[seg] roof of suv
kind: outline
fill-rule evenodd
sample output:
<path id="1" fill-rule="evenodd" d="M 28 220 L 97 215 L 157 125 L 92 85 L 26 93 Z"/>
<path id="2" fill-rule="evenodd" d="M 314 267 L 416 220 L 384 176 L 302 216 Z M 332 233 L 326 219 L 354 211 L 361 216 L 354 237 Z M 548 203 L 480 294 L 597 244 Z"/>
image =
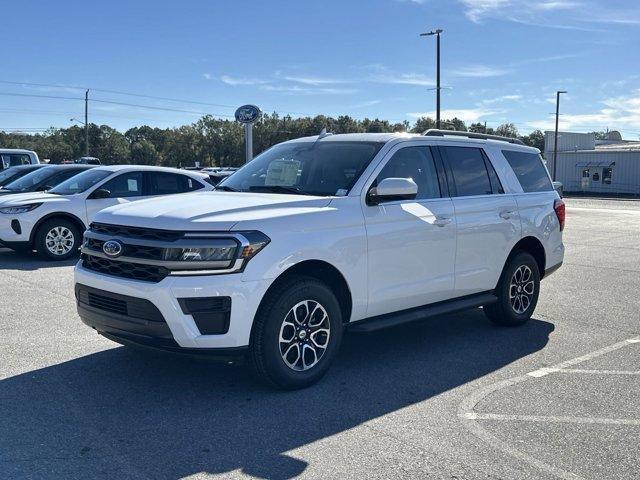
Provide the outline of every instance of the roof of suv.
<path id="1" fill-rule="evenodd" d="M 138 171 L 152 171 L 173 173 L 177 173 L 193 177 L 194 178 L 201 178 L 203 179 L 209 176 L 198 171 L 181 170 L 170 167 L 163 167 L 143 165 L 111 165 L 109 166 L 101 165 L 99 166 L 92 166 L 93 169 L 98 170 L 102 170 L 114 172 L 123 171 L 129 171 L 133 170 Z M 77 167 L 83 164 L 75 164 L 73 165 Z"/>
<path id="2" fill-rule="evenodd" d="M 427 138 L 436 142 L 441 141 L 465 143 L 488 143 L 507 147 L 510 149 L 525 150 L 539 152 L 536 148 L 516 143 L 511 143 L 493 138 L 482 139 L 480 138 L 472 138 L 461 136 L 448 136 L 445 132 L 444 136 L 426 136 L 422 134 L 398 132 L 392 133 L 360 133 L 338 134 L 329 134 L 319 139 L 320 142 L 338 142 L 342 141 L 363 142 L 382 142 L 386 143 L 393 140 L 408 140 L 420 138 Z M 290 140 L 282 143 L 292 143 L 318 141 L 319 136 L 309 136 Z"/>

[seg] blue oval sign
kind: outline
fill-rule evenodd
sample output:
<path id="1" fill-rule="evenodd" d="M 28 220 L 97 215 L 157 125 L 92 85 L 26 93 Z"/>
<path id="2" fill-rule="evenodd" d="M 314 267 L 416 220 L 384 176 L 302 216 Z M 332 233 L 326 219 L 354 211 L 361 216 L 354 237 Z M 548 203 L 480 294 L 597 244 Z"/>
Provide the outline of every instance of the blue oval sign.
<path id="1" fill-rule="evenodd" d="M 113 258 L 117 257 L 122 254 L 123 249 L 123 245 L 119 241 L 115 240 L 109 240 L 103 244 L 103 252 L 109 257 Z"/>
<path id="2" fill-rule="evenodd" d="M 258 107 L 254 105 L 244 105 L 235 110 L 235 117 L 238 122 L 243 123 L 253 123 L 259 119 L 262 113 Z"/>

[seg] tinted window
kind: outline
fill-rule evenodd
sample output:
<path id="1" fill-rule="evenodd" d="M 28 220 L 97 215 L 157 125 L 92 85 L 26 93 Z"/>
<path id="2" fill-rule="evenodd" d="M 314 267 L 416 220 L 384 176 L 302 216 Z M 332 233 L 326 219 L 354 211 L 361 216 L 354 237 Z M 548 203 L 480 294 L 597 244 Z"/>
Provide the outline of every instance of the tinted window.
<path id="1" fill-rule="evenodd" d="M 202 188 L 202 185 L 191 178 L 184 175 L 162 172 L 154 172 L 149 173 L 150 179 L 151 195 L 163 195 L 187 192 Z"/>
<path id="2" fill-rule="evenodd" d="M 116 198 L 142 196 L 143 182 L 143 172 L 127 172 L 116 177 L 108 181 L 99 188 L 107 190 L 111 193 L 110 198 Z"/>
<path id="3" fill-rule="evenodd" d="M 451 168 L 457 196 L 467 196 L 493 194 L 493 191 L 481 149 L 477 148 L 463 147 L 440 147 Z"/>
<path id="4" fill-rule="evenodd" d="M 32 163 L 30 157 L 28 154 L 2 154 L 0 156 L 2 160 L 2 168 L 8 168 L 14 166 L 18 166 Z"/>
<path id="5" fill-rule="evenodd" d="M 546 169 L 538 154 L 514 151 L 504 150 L 502 152 L 516 175 L 525 193 L 526 192 L 536 192 L 553 190 L 552 184 L 550 180 Z"/>
<path id="6" fill-rule="evenodd" d="M 228 178 L 221 182 L 218 188 L 228 188 L 241 191 L 258 191 L 274 193 L 281 193 L 289 191 L 315 195 L 345 195 L 355 182 L 365 168 L 381 148 L 382 143 L 374 142 L 359 142 L 333 141 L 329 139 L 315 142 L 296 142 L 277 145 L 259 155 Z"/>
<path id="7" fill-rule="evenodd" d="M 408 147 L 400 149 L 396 152 L 383 168 L 376 180 L 377 183 L 386 178 L 410 178 L 418 185 L 418 193 L 415 199 L 440 198 L 440 191 L 437 173 L 429 147 Z"/>

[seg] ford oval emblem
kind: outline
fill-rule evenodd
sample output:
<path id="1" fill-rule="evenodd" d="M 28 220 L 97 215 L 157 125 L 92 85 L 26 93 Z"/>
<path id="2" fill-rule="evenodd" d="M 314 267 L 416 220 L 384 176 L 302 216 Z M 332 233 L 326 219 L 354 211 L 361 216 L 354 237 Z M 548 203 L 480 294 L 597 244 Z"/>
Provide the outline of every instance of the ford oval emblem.
<path id="1" fill-rule="evenodd" d="M 113 258 L 117 257 L 121 255 L 123 250 L 123 246 L 122 243 L 116 240 L 109 240 L 104 243 L 102 248 L 104 253 L 109 257 Z"/>
<path id="2" fill-rule="evenodd" d="M 259 119 L 262 113 L 258 107 L 254 105 L 244 105 L 235 110 L 235 117 L 238 122 L 243 123 L 253 123 Z"/>

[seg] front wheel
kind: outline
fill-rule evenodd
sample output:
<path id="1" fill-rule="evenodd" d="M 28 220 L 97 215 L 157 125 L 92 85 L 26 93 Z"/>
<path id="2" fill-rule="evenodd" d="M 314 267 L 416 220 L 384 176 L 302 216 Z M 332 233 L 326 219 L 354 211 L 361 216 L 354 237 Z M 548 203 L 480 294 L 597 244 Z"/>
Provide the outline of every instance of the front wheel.
<path id="1" fill-rule="evenodd" d="M 325 374 L 336 355 L 342 338 L 343 326 L 340 306 L 335 296 L 329 287 L 315 278 L 296 276 L 286 280 L 267 296 L 256 317 L 254 328 L 250 355 L 252 364 L 257 374 L 274 386 L 285 389 L 297 389 L 306 387 L 316 382 Z"/>
<path id="2" fill-rule="evenodd" d="M 534 257 L 526 252 L 518 252 L 510 257 L 497 287 L 496 292 L 498 299 L 496 303 L 482 307 L 486 316 L 494 323 L 505 326 L 515 326 L 523 324 L 532 316 L 538 300 L 540 284 L 540 275 L 538 265 Z"/>
<path id="3" fill-rule="evenodd" d="M 35 238 L 35 246 L 38 254 L 47 260 L 66 260 L 78 254 L 78 250 L 81 242 L 81 233 L 77 227 L 70 221 L 63 218 L 58 219 L 54 218 L 44 222 L 37 230 Z"/>

